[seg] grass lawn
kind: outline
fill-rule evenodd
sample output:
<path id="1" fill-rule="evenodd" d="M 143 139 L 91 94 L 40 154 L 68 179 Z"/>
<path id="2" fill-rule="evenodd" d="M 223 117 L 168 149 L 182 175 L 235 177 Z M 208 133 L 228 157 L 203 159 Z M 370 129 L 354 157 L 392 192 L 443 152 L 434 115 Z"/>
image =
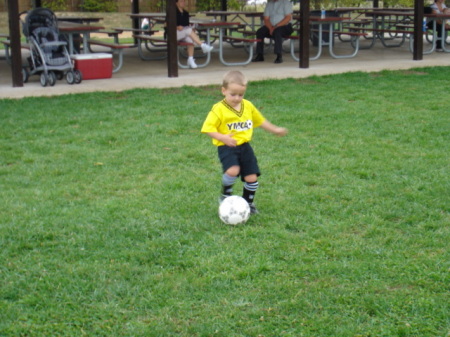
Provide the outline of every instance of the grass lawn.
<path id="1" fill-rule="evenodd" d="M 436 67 L 404 71 L 390 71 L 255 82 L 250 84 L 246 95 L 272 123 L 290 128 L 289 135 L 281 139 L 256 129 L 253 143 L 262 171 L 256 203 L 261 212 L 243 225 L 233 227 L 222 224 L 217 215 L 221 173 L 212 140 L 198 132 L 211 105 L 223 98 L 217 86 L 137 90 L 0 101 L 0 336 L 294 336 L 418 336 L 450 336 L 450 181 L 450 123 L 448 83 L 449 68 Z M 236 184 L 235 192 L 240 195 L 241 183 Z"/>

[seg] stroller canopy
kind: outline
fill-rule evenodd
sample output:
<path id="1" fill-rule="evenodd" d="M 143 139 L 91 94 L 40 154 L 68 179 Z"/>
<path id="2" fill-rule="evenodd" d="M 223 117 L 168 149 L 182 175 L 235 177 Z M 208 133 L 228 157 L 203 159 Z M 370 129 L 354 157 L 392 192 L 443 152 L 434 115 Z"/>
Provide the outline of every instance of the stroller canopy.
<path id="1" fill-rule="evenodd" d="M 57 19 L 54 13 L 50 9 L 46 8 L 37 8 L 30 11 L 27 15 L 24 23 L 23 24 L 23 32 L 26 37 L 28 37 L 33 33 L 35 29 L 44 27 L 52 29 L 58 33 Z"/>

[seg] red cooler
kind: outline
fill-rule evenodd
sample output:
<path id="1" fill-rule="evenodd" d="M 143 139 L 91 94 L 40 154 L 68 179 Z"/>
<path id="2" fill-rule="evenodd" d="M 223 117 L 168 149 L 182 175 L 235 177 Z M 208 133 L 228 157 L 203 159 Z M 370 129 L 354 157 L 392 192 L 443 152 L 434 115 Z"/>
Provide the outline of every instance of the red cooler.
<path id="1" fill-rule="evenodd" d="M 74 61 L 74 68 L 82 72 L 83 80 L 96 79 L 100 79 L 111 78 L 112 76 L 113 65 L 112 60 L 112 55 L 107 53 L 93 53 L 89 54 L 82 54 L 72 55 L 71 57 Z"/>

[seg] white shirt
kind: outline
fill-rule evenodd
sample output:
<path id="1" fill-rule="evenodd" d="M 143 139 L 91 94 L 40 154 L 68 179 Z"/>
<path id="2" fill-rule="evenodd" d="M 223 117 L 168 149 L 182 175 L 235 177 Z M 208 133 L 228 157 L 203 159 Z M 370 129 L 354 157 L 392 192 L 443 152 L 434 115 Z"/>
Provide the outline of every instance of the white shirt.
<path id="1" fill-rule="evenodd" d="M 431 7 L 430 8 L 434 11 L 436 11 L 440 14 L 444 14 L 444 12 L 447 7 L 444 3 L 441 4 L 442 10 L 443 11 L 440 11 L 438 6 L 437 6 L 436 2 L 429 6 Z"/>
<path id="2" fill-rule="evenodd" d="M 264 13 L 264 17 L 269 17 L 272 26 L 274 26 L 280 22 L 288 15 L 293 13 L 293 7 L 292 3 L 288 0 L 280 0 L 276 1 L 269 1 L 266 5 Z"/>

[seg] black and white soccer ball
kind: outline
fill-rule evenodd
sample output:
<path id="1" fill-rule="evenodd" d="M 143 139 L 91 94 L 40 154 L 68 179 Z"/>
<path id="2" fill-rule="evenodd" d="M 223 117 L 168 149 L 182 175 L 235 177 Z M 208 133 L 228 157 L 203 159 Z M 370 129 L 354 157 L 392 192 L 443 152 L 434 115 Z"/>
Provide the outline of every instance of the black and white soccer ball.
<path id="1" fill-rule="evenodd" d="M 224 199 L 221 203 L 218 210 L 219 216 L 222 222 L 229 225 L 233 225 L 244 224 L 249 219 L 250 215 L 250 209 L 249 205 L 245 199 L 239 196 L 231 196 Z"/>

